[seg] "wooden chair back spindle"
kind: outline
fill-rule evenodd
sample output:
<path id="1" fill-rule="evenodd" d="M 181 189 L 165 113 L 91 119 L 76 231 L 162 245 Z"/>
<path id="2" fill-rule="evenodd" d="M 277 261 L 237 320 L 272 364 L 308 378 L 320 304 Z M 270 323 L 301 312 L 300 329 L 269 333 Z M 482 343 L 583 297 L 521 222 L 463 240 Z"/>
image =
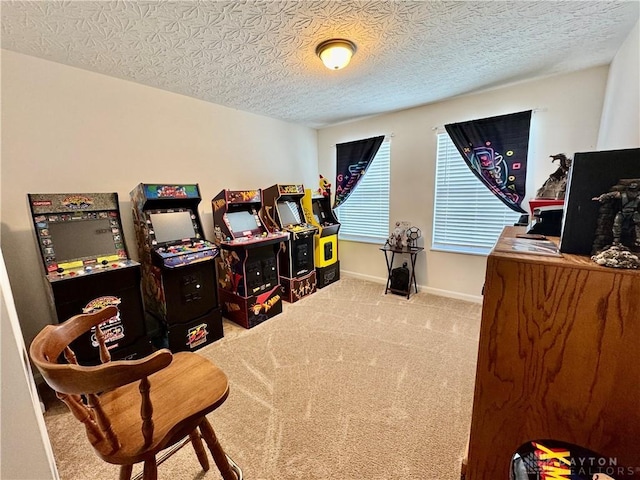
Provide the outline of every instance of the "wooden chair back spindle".
<path id="1" fill-rule="evenodd" d="M 102 365 L 111 361 L 111 356 L 109 351 L 106 345 L 106 342 L 104 334 L 101 329 L 99 324 L 95 326 L 95 335 L 98 342 L 99 348 L 99 354 Z"/>
<path id="2" fill-rule="evenodd" d="M 89 440 L 92 445 L 98 443 L 103 437 L 103 435 L 90 412 L 90 411 L 82 402 L 79 396 L 75 395 L 70 395 L 58 392 L 56 392 L 56 396 L 65 403 L 74 417 L 84 425 Z"/>
<path id="3" fill-rule="evenodd" d="M 78 364 L 76 355 L 75 354 L 73 350 L 68 346 L 64 348 L 64 356 L 68 363 L 71 364 L 77 365 Z"/>
<path id="4" fill-rule="evenodd" d="M 112 428 L 111 424 L 102 407 L 98 395 L 92 393 L 87 395 L 87 406 L 94 414 L 94 418 L 101 432 L 108 443 L 112 452 L 118 449 L 120 445 L 117 437 Z"/>
<path id="5" fill-rule="evenodd" d="M 141 397 L 141 408 L 140 413 L 142 421 L 142 433 L 145 440 L 145 445 L 148 445 L 153 437 L 154 425 L 152 418 L 153 411 L 153 407 L 150 396 L 150 384 L 148 378 L 146 376 L 140 380 L 139 389 Z"/>

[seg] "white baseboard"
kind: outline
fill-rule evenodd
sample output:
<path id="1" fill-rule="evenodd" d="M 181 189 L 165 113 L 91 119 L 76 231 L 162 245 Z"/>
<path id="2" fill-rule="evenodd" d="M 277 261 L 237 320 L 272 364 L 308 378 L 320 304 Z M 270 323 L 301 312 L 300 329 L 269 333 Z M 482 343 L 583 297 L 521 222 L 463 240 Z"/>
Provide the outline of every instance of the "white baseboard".
<path id="1" fill-rule="evenodd" d="M 419 290 L 428 293 L 435 295 L 466 301 L 481 304 L 484 298 L 480 295 L 477 296 L 458 292 L 440 289 L 430 287 L 420 286 L 419 284 Z"/>
<path id="2" fill-rule="evenodd" d="M 482 295 L 473 295 L 452 291 L 419 285 L 418 286 L 418 291 L 420 291 L 435 295 L 476 303 L 482 303 L 483 299 Z M 341 275 L 344 275 L 365 280 L 384 285 L 386 284 L 387 279 L 380 277 L 362 274 L 355 272 L 341 270 Z"/>
<path id="3" fill-rule="evenodd" d="M 385 285 L 387 280 L 385 278 L 368 275 L 358 273 L 349 271 L 341 270 L 340 272 L 341 276 L 343 275 L 364 280 L 366 280 L 384 285 Z"/>
<path id="4" fill-rule="evenodd" d="M 34 381 L 36 385 L 40 385 L 46 383 L 40 372 L 33 367 L 32 366 L 31 370 L 34 380 Z"/>

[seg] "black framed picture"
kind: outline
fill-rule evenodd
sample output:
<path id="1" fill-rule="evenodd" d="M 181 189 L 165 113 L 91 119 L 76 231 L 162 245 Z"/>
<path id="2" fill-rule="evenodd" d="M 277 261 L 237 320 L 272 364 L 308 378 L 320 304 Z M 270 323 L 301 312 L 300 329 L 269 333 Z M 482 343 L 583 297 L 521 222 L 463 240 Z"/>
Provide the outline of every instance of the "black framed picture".
<path id="1" fill-rule="evenodd" d="M 629 149 L 575 153 L 569 174 L 560 246 L 560 252 L 570 254 L 591 255 L 594 241 L 600 207 L 600 203 L 592 198 L 607 192 L 622 179 L 640 178 L 640 148 Z"/>

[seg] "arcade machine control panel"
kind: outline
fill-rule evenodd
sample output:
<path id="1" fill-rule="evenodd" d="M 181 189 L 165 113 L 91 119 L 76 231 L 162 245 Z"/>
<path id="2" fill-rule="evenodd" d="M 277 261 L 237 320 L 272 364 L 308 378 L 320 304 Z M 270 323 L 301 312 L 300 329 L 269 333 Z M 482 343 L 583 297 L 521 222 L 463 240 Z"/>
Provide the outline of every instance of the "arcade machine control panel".
<path id="1" fill-rule="evenodd" d="M 119 311 L 117 316 L 101 324 L 112 359 L 125 359 L 140 358 L 151 353 L 152 347 L 147 335 L 140 289 L 140 264 L 129 258 L 123 235 L 117 193 L 42 193 L 28 195 L 35 233 L 47 283 L 50 303 L 60 324 L 76 314 L 88 313 L 109 305 L 116 305 Z M 94 334 L 87 333 L 71 345 L 80 363 L 89 364 L 99 364 L 98 344 Z"/>
<path id="2" fill-rule="evenodd" d="M 219 307 L 215 277 L 215 259 L 219 253 L 218 246 L 204 239 L 201 223 L 197 208 L 201 200 L 198 184 L 178 185 L 150 184 L 141 183 L 131 193 L 134 223 L 142 271 L 143 294 L 147 313 L 155 320 L 160 332 L 154 337 L 159 346 L 167 346 L 172 351 L 193 351 L 221 338 L 223 334 L 221 312 Z"/>
<path id="3" fill-rule="evenodd" d="M 221 249 L 220 259 L 218 263 L 218 286 L 224 314 L 228 318 L 246 328 L 250 328 L 282 312 L 282 290 L 279 280 L 278 253 L 289 238 L 289 232 L 269 232 L 262 223 L 258 214 L 262 203 L 261 190 L 247 190 L 239 191 L 223 190 L 211 201 L 214 219 L 214 236 Z"/>
<path id="4" fill-rule="evenodd" d="M 159 247 L 154 251 L 155 255 L 156 264 L 168 268 L 174 268 L 195 263 L 201 261 L 206 261 L 215 258 L 217 254 L 217 247 L 213 244 L 205 240 L 192 241 L 187 241 L 187 243 L 175 244 L 164 247 Z"/>

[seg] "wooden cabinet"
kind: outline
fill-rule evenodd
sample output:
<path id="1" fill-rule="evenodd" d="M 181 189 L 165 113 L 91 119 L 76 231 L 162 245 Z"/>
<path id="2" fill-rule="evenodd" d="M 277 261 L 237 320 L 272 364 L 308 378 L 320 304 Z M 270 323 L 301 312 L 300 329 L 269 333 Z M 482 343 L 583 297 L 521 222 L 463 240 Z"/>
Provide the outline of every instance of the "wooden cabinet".
<path id="1" fill-rule="evenodd" d="M 524 231 L 519 227 L 507 227 L 493 252 L 488 256 L 472 418 L 466 472 L 467 480 L 507 480 L 512 456 L 518 447 L 530 440 L 553 439 L 576 444 L 608 457 L 615 457 L 619 465 L 640 469 L 640 271 L 612 269 L 598 266 L 587 257 L 566 255 L 560 258 L 501 251 L 511 237 Z"/>

